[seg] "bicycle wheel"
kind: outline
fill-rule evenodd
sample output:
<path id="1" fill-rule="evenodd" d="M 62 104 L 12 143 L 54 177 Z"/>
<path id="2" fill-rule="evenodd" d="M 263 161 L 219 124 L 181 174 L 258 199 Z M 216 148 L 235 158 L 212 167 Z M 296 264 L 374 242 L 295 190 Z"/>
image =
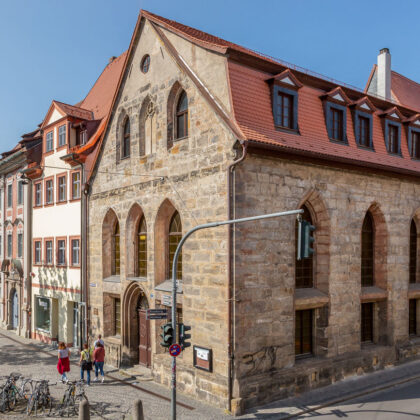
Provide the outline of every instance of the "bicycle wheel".
<path id="1" fill-rule="evenodd" d="M 7 405 L 9 409 L 9 410 L 13 410 L 15 408 L 17 400 L 17 390 L 14 386 L 8 390 L 7 399 Z"/>
<path id="2" fill-rule="evenodd" d="M 40 407 L 40 412 L 45 415 L 49 416 L 51 414 L 52 408 L 52 400 L 50 396 L 48 395 L 47 395 L 43 397 Z"/>
<path id="3" fill-rule="evenodd" d="M 27 415 L 29 416 L 33 413 L 35 406 L 36 397 L 35 394 L 31 394 L 31 395 L 28 400 L 27 407 Z"/>
<path id="4" fill-rule="evenodd" d="M 30 397 L 33 391 L 33 386 L 31 381 L 29 380 L 28 380 L 24 382 L 21 388 L 20 395 L 23 398 L 27 401 Z"/>
<path id="5" fill-rule="evenodd" d="M 3 390 L 0 395 L 0 412 L 5 412 L 7 408 L 7 393 Z"/>
<path id="6" fill-rule="evenodd" d="M 62 400 L 62 402 L 59 408 L 59 415 L 62 416 L 68 415 L 66 416 L 68 417 L 73 414 L 75 410 L 74 399 L 74 398 L 68 390 L 66 390 Z"/>

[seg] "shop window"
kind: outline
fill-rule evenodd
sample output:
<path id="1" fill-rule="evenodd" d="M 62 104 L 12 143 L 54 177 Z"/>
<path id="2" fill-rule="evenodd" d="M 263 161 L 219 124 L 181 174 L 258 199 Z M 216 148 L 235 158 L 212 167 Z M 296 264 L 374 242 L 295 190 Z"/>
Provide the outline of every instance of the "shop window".
<path id="1" fill-rule="evenodd" d="M 303 310 L 295 312 L 295 355 L 300 356 L 311 355 L 313 351 L 313 310 Z"/>
<path id="2" fill-rule="evenodd" d="M 50 299 L 41 297 L 35 297 L 35 324 L 36 328 L 47 332 L 51 332 L 51 303 Z"/>

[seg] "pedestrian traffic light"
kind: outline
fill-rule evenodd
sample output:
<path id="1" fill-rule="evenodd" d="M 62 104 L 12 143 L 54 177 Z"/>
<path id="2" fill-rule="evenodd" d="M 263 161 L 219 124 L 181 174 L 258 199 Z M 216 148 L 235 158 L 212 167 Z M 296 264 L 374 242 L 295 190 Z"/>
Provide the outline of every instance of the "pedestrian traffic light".
<path id="1" fill-rule="evenodd" d="M 182 322 L 179 326 L 179 343 L 181 347 L 183 350 L 187 347 L 190 347 L 192 343 L 185 341 L 191 339 L 191 334 L 186 334 L 186 330 L 187 331 L 191 330 L 191 326 L 184 325 Z"/>
<path id="2" fill-rule="evenodd" d="M 315 231 L 316 227 L 310 224 L 310 222 L 304 220 L 300 220 L 299 225 L 298 236 L 297 259 L 300 260 L 304 258 L 308 258 L 314 254 L 314 250 L 312 246 L 315 240 L 313 236 L 312 237 L 312 232 Z"/>
<path id="3" fill-rule="evenodd" d="M 167 323 L 161 326 L 162 331 L 163 330 L 161 334 L 159 335 L 162 337 L 161 346 L 166 347 L 170 347 L 173 341 L 173 330 L 172 325 L 171 323 Z"/>

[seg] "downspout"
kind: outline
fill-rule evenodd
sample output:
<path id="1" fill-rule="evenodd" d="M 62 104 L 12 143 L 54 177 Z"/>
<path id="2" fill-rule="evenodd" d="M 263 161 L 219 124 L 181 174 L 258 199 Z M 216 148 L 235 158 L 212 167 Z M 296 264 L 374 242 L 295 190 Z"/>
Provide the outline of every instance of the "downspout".
<path id="1" fill-rule="evenodd" d="M 228 411 L 232 411 L 232 388 L 233 383 L 232 378 L 234 366 L 234 361 L 232 337 L 232 323 L 233 325 L 232 309 L 234 304 L 234 300 L 232 291 L 233 287 L 232 264 L 232 258 L 234 253 L 232 251 L 232 239 L 233 225 L 228 225 L 228 301 L 228 360 Z M 227 171 L 228 195 L 228 220 L 233 219 L 232 208 L 232 203 L 234 207 L 235 199 L 233 190 L 234 174 L 235 166 L 244 160 L 247 154 L 247 142 L 241 141 L 242 151 L 242 156 L 229 165 Z"/>
<path id="2" fill-rule="evenodd" d="M 31 179 L 27 179 L 28 184 L 26 185 L 27 189 L 26 194 L 26 201 L 25 218 L 24 223 L 27 228 L 26 230 L 28 234 L 26 238 L 24 238 L 27 247 L 26 260 L 24 260 L 26 277 L 24 281 L 26 281 L 27 291 L 26 296 L 27 300 L 26 307 L 26 317 L 27 329 L 26 334 L 27 338 L 32 338 L 32 270 L 31 272 L 33 259 L 32 250 L 32 225 L 33 221 L 32 216 L 33 212 L 32 207 L 33 206 L 32 199 L 33 184 Z"/>

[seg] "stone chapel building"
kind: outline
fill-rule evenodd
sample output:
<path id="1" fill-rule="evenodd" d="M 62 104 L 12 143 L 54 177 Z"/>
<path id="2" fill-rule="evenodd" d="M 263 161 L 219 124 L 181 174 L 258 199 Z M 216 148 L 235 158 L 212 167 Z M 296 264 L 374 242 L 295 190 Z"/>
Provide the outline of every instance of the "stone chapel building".
<path id="1" fill-rule="evenodd" d="M 314 257 L 297 262 L 294 216 L 196 232 L 185 244 L 178 270 L 178 320 L 192 326 L 192 345 L 178 357 L 178 389 L 237 414 L 247 408 L 330 383 L 357 373 L 371 371 L 418 354 L 420 331 L 418 241 L 420 222 L 420 106 L 406 105 L 403 91 L 397 100 L 387 90 L 391 61 L 378 57 L 378 70 L 368 83 L 377 83 L 375 91 L 361 91 L 142 10 L 138 18 L 89 186 L 88 244 L 89 322 L 92 334 L 103 333 L 106 342 L 108 362 L 117 366 L 140 364 L 150 369 L 156 381 L 170 384 L 170 357 L 160 345 L 160 321 L 146 321 L 146 308 L 170 307 L 171 261 L 178 241 L 196 224 L 302 208 L 306 219 L 316 226 Z M 204 354 L 208 364 L 197 361 Z"/>

